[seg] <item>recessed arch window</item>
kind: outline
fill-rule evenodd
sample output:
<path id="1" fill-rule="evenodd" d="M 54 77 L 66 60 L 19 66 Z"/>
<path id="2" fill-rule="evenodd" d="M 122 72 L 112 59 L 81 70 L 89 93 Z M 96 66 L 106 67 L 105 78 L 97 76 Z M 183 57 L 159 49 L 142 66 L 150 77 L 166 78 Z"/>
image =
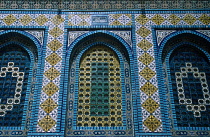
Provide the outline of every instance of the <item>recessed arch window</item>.
<path id="1" fill-rule="evenodd" d="M 77 126 L 104 126 L 102 127 L 109 126 L 122 126 L 122 95 L 121 80 L 120 63 L 118 57 L 114 51 L 110 48 L 104 45 L 98 45 L 92 47 L 85 52 L 82 56 L 80 61 L 79 82 L 78 105 L 77 118 Z"/>
<path id="2" fill-rule="evenodd" d="M 208 59 L 203 52 L 202 52 L 197 48 L 191 45 L 184 44 L 179 47 L 173 51 L 169 61 L 170 70 L 171 86 L 171 93 L 173 97 L 174 102 L 174 106 L 176 117 L 175 123 L 179 127 L 210 127 L 210 94 L 209 90 L 210 82 L 210 64 Z"/>
<path id="3" fill-rule="evenodd" d="M 31 61 L 29 55 L 26 50 L 22 47 L 16 44 L 10 44 L 0 49 L 0 91 L 1 89 L 0 95 L 1 99 L 0 110 L 0 126 L 21 126 L 24 109 L 25 102 L 28 85 L 29 71 L 30 71 Z"/>
<path id="4" fill-rule="evenodd" d="M 188 132 L 194 132 L 195 129 L 198 130 L 197 135 L 208 134 L 206 131 L 209 130 L 210 124 L 210 94 L 209 90 L 210 84 L 210 73 L 209 50 L 209 42 L 207 37 L 203 36 L 192 31 L 178 31 L 172 34 L 162 42 L 165 43 L 161 53 L 162 66 L 164 70 L 162 76 L 166 77 L 165 82 L 166 95 L 168 95 L 169 117 L 171 121 L 171 126 L 174 131 L 173 132 L 174 135 L 189 135 Z"/>
<path id="5" fill-rule="evenodd" d="M 115 37 L 111 34 L 104 32 L 93 32 L 86 34 L 88 36 L 82 36 L 80 40 L 69 48 L 70 54 L 67 58 L 69 62 L 69 67 L 66 67 L 66 71 L 69 71 L 68 80 L 68 84 L 66 81 L 66 88 L 68 88 L 68 95 L 66 120 L 65 131 L 65 136 L 80 135 L 86 136 L 97 135 L 109 136 L 124 135 L 129 135 L 133 134 L 132 115 L 133 111 L 132 106 L 131 69 L 130 62 L 131 54 L 128 54 L 130 47 L 126 47 L 126 43 L 122 43 Z"/>
<path id="6" fill-rule="evenodd" d="M 2 31 L 0 37 L 0 129 L 9 131 L 6 133 L 2 133 L 2 135 L 12 135 L 13 130 L 18 130 L 21 135 L 27 136 L 27 131 L 28 133 L 30 123 L 31 115 L 32 111 L 33 97 L 36 87 L 36 76 L 38 60 L 38 53 L 37 46 L 39 46 L 36 39 L 24 31 L 11 30 L 9 31 Z"/>

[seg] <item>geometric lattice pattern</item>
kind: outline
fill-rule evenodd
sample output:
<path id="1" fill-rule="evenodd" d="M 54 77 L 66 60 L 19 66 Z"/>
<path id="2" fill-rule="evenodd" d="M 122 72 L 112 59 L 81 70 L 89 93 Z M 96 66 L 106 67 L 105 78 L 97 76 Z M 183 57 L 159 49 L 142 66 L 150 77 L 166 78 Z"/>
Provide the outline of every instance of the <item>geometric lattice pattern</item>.
<path id="1" fill-rule="evenodd" d="M 46 24 L 50 26 L 49 32 L 47 46 L 48 46 L 46 54 L 45 69 L 44 76 L 43 80 L 45 84 L 43 84 L 42 91 L 41 95 L 43 99 L 40 103 L 40 106 L 39 111 L 40 117 L 38 120 L 38 126 L 37 131 L 40 132 L 55 132 L 56 128 L 57 118 L 58 113 L 57 108 L 58 110 L 58 104 L 59 96 L 54 96 L 59 93 L 60 86 L 59 88 L 60 82 L 61 81 L 57 80 L 60 76 L 62 54 L 62 50 L 63 42 L 61 38 L 64 34 L 64 28 L 63 30 L 64 20 L 65 22 L 64 17 L 63 15 L 54 15 L 50 17 L 46 15 L 41 17 L 41 15 L 35 19 L 36 22 L 42 25 Z M 44 112 L 46 113 L 41 113 Z"/>
<path id="2" fill-rule="evenodd" d="M 32 20 L 32 18 L 28 15 L 24 15 L 21 19 L 20 17 L 20 21 L 24 26 L 29 24 Z"/>
<path id="3" fill-rule="evenodd" d="M 43 89 L 44 92 L 49 96 L 51 96 L 58 91 L 59 88 L 52 82 L 51 82 L 47 84 Z"/>
<path id="4" fill-rule="evenodd" d="M 7 48 L 0 51 L 0 61 L 1 59 L 0 66 L 0 90 L 1 88 L 0 97 L 0 126 L 21 126 L 23 114 L 23 108 L 24 106 L 27 87 L 28 77 L 29 77 L 30 61 L 27 53 L 23 50 L 24 51 L 18 51 L 14 49 L 19 47 L 17 45 L 17 47 L 10 45 L 10 47 L 8 46 Z"/>
<path id="5" fill-rule="evenodd" d="M 39 15 L 35 20 L 36 23 L 39 23 L 37 24 L 41 26 L 44 25 L 48 20 L 48 18 L 44 15 Z"/>
<path id="6" fill-rule="evenodd" d="M 147 51 L 148 50 L 153 46 L 152 43 L 145 39 L 144 39 L 139 43 L 136 45 L 142 49 L 142 50 Z"/>
<path id="7" fill-rule="evenodd" d="M 89 15 L 82 14 L 78 14 L 76 15 L 71 15 L 67 16 L 69 17 L 68 25 L 71 26 L 90 26 L 91 24 L 91 16 Z"/>
<path id="8" fill-rule="evenodd" d="M 132 24 L 131 21 L 131 14 L 110 14 L 109 19 L 109 24 L 112 25 L 131 25 Z"/>
<path id="9" fill-rule="evenodd" d="M 162 24 L 165 20 L 165 18 L 158 14 L 156 14 L 153 18 L 152 16 L 152 20 L 155 24 L 159 25 Z"/>
<path id="10" fill-rule="evenodd" d="M 186 47 L 179 48 L 180 50 L 175 54 L 170 62 L 170 71 L 172 84 L 172 88 L 174 101 L 175 110 L 177 125 L 179 127 L 209 127 L 210 125 L 210 115 L 209 117 L 210 109 L 210 104 L 209 83 L 210 85 L 209 78 L 210 78 L 209 73 L 210 75 L 209 67 L 210 67 L 209 63 L 205 60 L 204 56 L 201 55 L 196 52 L 197 49 L 192 50 L 192 47 L 190 51 L 189 49 L 190 46 Z"/>
<path id="11" fill-rule="evenodd" d="M 53 53 L 47 57 L 46 60 L 47 61 L 52 65 L 56 65 L 61 59 L 61 57 L 55 53 Z"/>
<path id="12" fill-rule="evenodd" d="M 57 51 L 62 45 L 57 39 L 53 40 L 48 44 L 48 46 L 52 51 Z"/>
<path id="13" fill-rule="evenodd" d="M 150 30 L 145 27 L 141 27 L 138 31 L 137 29 L 137 34 L 144 38 L 145 38 L 152 32 Z"/>
<path id="14" fill-rule="evenodd" d="M 116 54 L 110 49 L 104 46 L 94 46 L 84 53 L 81 60 L 80 64 L 79 91 L 78 99 L 77 122 L 77 126 L 82 126 L 111 127 L 122 126 L 122 98 L 120 76 L 120 66 L 118 58 Z"/>
<path id="15" fill-rule="evenodd" d="M 49 80 L 53 80 L 59 76 L 60 74 L 58 70 L 55 68 L 53 67 L 51 68 L 44 73 L 44 74 Z"/>
<path id="16" fill-rule="evenodd" d="M 47 113 L 49 113 L 53 111 L 57 106 L 57 104 L 50 98 L 49 98 L 40 105 L 43 110 Z"/>
<path id="17" fill-rule="evenodd" d="M 3 19 L 4 23 L 7 25 L 11 25 L 12 24 L 17 20 L 14 15 L 11 14 L 9 15 L 4 18 Z"/>

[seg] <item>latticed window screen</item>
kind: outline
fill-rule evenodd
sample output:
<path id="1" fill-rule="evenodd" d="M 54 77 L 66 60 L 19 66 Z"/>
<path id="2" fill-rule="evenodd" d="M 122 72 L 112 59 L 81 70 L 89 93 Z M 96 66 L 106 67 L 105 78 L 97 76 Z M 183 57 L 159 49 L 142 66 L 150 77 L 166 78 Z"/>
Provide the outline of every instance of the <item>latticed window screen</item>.
<path id="1" fill-rule="evenodd" d="M 173 94 L 176 118 L 177 123 L 176 123 L 178 127 L 210 127 L 210 96 L 209 92 L 210 80 L 210 65 L 208 59 L 206 59 L 205 55 L 197 51 L 200 51 L 190 46 L 185 45 L 177 50 L 172 55 L 170 62 L 170 72 L 172 84 L 172 90 Z"/>
<path id="2" fill-rule="evenodd" d="M 28 54 L 24 49 L 17 45 L 9 45 L 5 47 L 0 49 L 0 126 L 21 126 L 22 122 L 23 113 L 26 94 L 28 78 L 29 74 L 30 66 L 30 59 Z"/>
<path id="3" fill-rule="evenodd" d="M 99 45 L 91 48 L 86 51 L 83 55 L 80 62 L 79 81 L 78 102 L 77 126 L 100 126 L 104 127 L 109 126 L 122 126 L 122 95 L 121 84 L 120 75 L 121 77 L 120 70 L 120 63 L 118 58 L 115 52 L 111 49 L 105 46 Z"/>

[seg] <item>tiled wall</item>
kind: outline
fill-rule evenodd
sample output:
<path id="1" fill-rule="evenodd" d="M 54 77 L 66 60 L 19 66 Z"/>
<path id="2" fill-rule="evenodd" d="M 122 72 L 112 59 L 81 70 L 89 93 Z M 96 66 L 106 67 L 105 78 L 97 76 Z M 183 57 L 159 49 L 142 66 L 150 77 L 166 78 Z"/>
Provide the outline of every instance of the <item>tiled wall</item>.
<path id="1" fill-rule="evenodd" d="M 37 101 L 33 105 L 33 118 L 31 118 L 31 123 L 30 128 L 28 131 L 31 136 L 36 136 L 47 135 L 52 136 L 54 132 L 59 136 L 64 134 L 65 118 L 65 113 L 61 112 L 67 108 L 63 99 L 65 87 L 63 89 L 64 73 L 66 52 L 69 46 L 73 45 L 77 39 L 94 31 L 100 30 L 111 33 L 123 39 L 130 46 L 133 63 L 133 80 L 133 91 L 132 96 L 133 106 L 133 133 L 129 136 L 153 136 L 171 136 L 169 121 L 165 110 L 165 101 L 162 96 L 163 96 L 158 86 L 158 79 L 156 69 L 156 63 L 155 56 L 156 52 L 154 46 L 155 42 L 159 47 L 163 39 L 180 28 L 183 29 L 190 29 L 195 30 L 209 37 L 210 34 L 208 28 L 210 24 L 210 12 L 206 10 L 202 11 L 143 11 L 105 12 L 87 12 L 79 13 L 75 12 L 37 11 L 0 11 L 0 31 L 15 30 L 23 31 L 35 37 L 43 47 L 42 62 L 43 62 L 38 83 L 41 87 L 36 90 L 37 95 L 33 98 Z M 13 128 L 2 128 L 2 135 L 6 135 L 6 130 L 12 135 Z M 1 6 L 5 6 L 4 2 L 1 2 Z M 204 28 L 208 30 L 202 30 L 198 28 Z M 118 132 L 122 132 L 125 130 L 123 129 Z M 107 130 L 107 133 L 112 131 Z M 26 129 L 16 130 L 19 131 Z M 94 134 L 90 133 L 89 136 Z M 75 136 L 79 135 L 75 133 Z"/>

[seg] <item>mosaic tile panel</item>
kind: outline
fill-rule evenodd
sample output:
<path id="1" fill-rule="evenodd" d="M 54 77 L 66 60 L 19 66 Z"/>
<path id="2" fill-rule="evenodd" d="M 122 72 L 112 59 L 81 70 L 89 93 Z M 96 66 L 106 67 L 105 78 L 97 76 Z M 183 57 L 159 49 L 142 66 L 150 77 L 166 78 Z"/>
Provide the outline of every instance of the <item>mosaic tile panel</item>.
<path id="1" fill-rule="evenodd" d="M 132 31 L 109 31 L 119 36 L 125 40 L 128 44 L 132 46 L 131 35 L 132 37 L 131 32 Z"/>
<path id="2" fill-rule="evenodd" d="M 62 52 L 64 29 L 64 16 L 62 15 L 50 15 L 47 20 L 44 16 L 39 17 L 45 19 L 40 23 L 44 24 L 42 23 L 48 24 L 49 28 L 49 33 L 47 41 L 46 58 L 45 65 L 45 69 L 42 88 L 40 105 L 39 110 L 39 115 L 37 132 L 54 132 L 56 131 L 56 127 L 58 111 L 57 112 L 58 107 L 59 95 L 58 96 L 59 91 L 60 81 L 61 70 Z"/>
<path id="3" fill-rule="evenodd" d="M 109 25 L 117 25 L 115 26 L 122 25 L 132 25 L 131 21 L 132 19 L 131 14 L 109 14 Z"/>
<path id="4" fill-rule="evenodd" d="M 34 26 L 45 26 L 49 27 L 49 34 L 47 38 L 47 45 L 48 45 L 46 53 L 46 57 L 43 80 L 43 89 L 41 93 L 40 107 L 39 109 L 38 118 L 37 132 L 55 132 L 57 119 L 57 118 L 52 117 L 57 115 L 58 104 L 59 96 L 56 95 L 59 91 L 59 85 L 60 81 L 55 79 L 57 79 L 60 77 L 61 61 L 62 54 L 62 50 L 64 30 L 64 15 L 42 14 L 27 14 L 23 15 L 15 14 L 1 14 L 0 17 L 0 22 L 2 25 L 13 26 L 20 26 L 24 25 L 33 27 Z M 27 30 L 30 34 L 34 35 L 40 42 L 41 43 L 43 43 L 43 31 L 35 31 Z M 49 101 L 49 99 L 50 98 L 53 100 Z M 53 86 L 52 88 L 48 86 Z"/>
<path id="5" fill-rule="evenodd" d="M 179 26 L 184 25 L 210 25 L 210 18 L 209 14 L 175 14 L 136 14 L 135 17 L 136 25 L 137 51 L 137 55 L 139 67 L 139 75 L 140 83 L 143 124 L 143 130 L 146 132 L 162 132 L 162 126 L 159 97 L 156 77 L 154 55 L 151 25 L 175 25 Z M 59 96 L 58 97 L 61 71 L 61 65 L 63 45 L 64 35 L 64 15 L 44 14 L 0 14 L 0 24 L 3 26 L 38 26 L 49 27 L 49 33 L 47 37 L 46 60 L 45 59 L 43 81 L 40 105 L 38 114 L 39 120 L 38 118 L 37 132 L 55 132 L 56 130 L 58 104 Z M 73 14 L 68 16 L 68 26 L 91 26 L 91 16 L 83 14 Z M 131 14 L 109 14 L 109 25 L 123 26 L 124 25 L 131 25 Z M 11 6 L 16 7 L 20 7 L 25 6 L 25 8 L 42 7 L 47 3 L 43 2 L 39 6 L 39 2 L 31 6 L 27 6 L 27 2 L 18 5 L 16 2 L 11 3 L 8 1 L 7 3 L 1 2 L 0 7 L 6 8 Z M 36 37 L 43 44 L 43 31 L 37 31 L 25 30 L 29 33 Z M 157 32 L 158 40 L 159 44 L 162 40 L 162 39 L 171 33 L 173 33 L 173 29 L 169 31 L 161 31 Z M 126 39 L 130 34 L 126 32 L 112 32 L 123 38 L 126 42 L 131 43 L 130 39 Z M 133 7 L 141 7 L 142 5 L 134 2 L 133 4 L 129 3 L 124 4 L 120 2 L 118 7 L 128 6 Z M 71 2 L 67 2 L 65 6 L 71 6 L 71 9 L 81 8 L 80 5 L 72 5 Z M 75 31 L 75 35 L 69 38 L 69 44 L 77 38 L 80 34 Z M 202 2 L 198 1 L 195 6 L 205 7 L 209 7 L 207 2 L 201 6 Z M 209 33 L 204 30 L 199 30 L 200 33 L 209 36 Z M 106 2 L 100 5 L 105 5 L 110 8 L 113 4 Z M 175 1 L 171 7 L 175 7 L 180 4 Z M 55 6 L 49 4 L 48 7 L 54 8 Z M 89 6 L 96 4 L 90 2 Z M 188 5 L 183 3 L 182 7 Z M 164 6 L 168 7 L 169 2 Z M 151 4 L 145 3 L 144 5 L 149 5 Z M 88 4 L 83 6 L 88 6 Z"/>
<path id="6" fill-rule="evenodd" d="M 210 31 L 208 30 L 196 30 L 196 31 L 205 35 L 209 37 L 210 37 Z M 209 22 L 210 22 L 210 21 L 209 20 Z"/>
<path id="7" fill-rule="evenodd" d="M 70 44 L 80 36 L 84 34 L 90 32 L 88 31 L 69 31 L 69 32 L 68 36 L 69 34 L 68 41 L 68 46 L 70 46 Z"/>
<path id="8" fill-rule="evenodd" d="M 90 26 L 91 24 L 91 16 L 90 15 L 80 14 L 76 15 L 72 14 L 73 15 L 69 15 L 68 18 L 69 18 L 68 25 L 71 26 Z"/>
<path id="9" fill-rule="evenodd" d="M 161 42 L 166 36 L 167 36 L 174 32 L 176 32 L 176 30 L 163 30 L 165 31 L 161 30 L 157 30 L 156 32 L 157 38 L 157 42 L 159 46 Z"/>
<path id="10" fill-rule="evenodd" d="M 149 67 L 152 62 L 154 59 L 154 55 L 152 55 L 148 54 L 150 50 L 153 46 L 152 38 L 150 37 L 151 33 L 151 28 L 147 24 L 152 22 L 153 20 L 155 24 L 160 24 L 165 20 L 162 16 L 158 15 L 148 16 L 150 15 L 135 15 L 136 23 L 136 37 L 140 37 L 141 40 L 137 42 L 137 54 L 139 62 L 141 65 L 139 68 L 140 87 L 141 95 L 142 113 L 143 117 L 143 130 L 146 132 L 161 132 L 162 130 L 163 129 L 159 127 L 162 125 L 161 119 L 158 117 L 162 114 L 158 113 L 154 113 L 155 111 L 160 109 L 160 103 L 159 101 L 157 102 L 151 98 L 150 97 L 158 91 L 156 86 L 157 84 L 153 82 L 151 84 L 150 80 L 157 74 Z M 159 98 L 157 93 L 156 99 L 157 98 Z M 138 53 L 139 49 L 140 50 L 142 51 Z"/>
<path id="11" fill-rule="evenodd" d="M 31 34 L 32 35 L 37 38 L 37 40 L 41 43 L 39 44 L 43 45 L 44 39 L 44 31 L 42 30 L 25 30 L 25 32 L 27 32 Z"/>
<path id="12" fill-rule="evenodd" d="M 152 68 L 152 64 L 154 59 L 153 48 L 153 41 L 151 35 L 151 25 L 206 25 L 210 24 L 209 15 L 210 14 L 154 14 L 135 14 L 136 26 L 137 49 L 138 62 L 139 60 L 139 73 L 140 85 L 141 99 L 143 119 L 143 127 L 144 131 L 149 132 L 162 132 L 162 127 L 161 125 L 162 123 L 160 110 L 159 103 L 160 105 L 157 84 L 157 80 L 151 82 L 151 79 L 154 79 L 156 77 L 156 73 L 153 71 L 155 67 Z M 166 30 L 162 31 L 157 30 L 156 32 L 158 45 L 159 44 L 160 44 L 163 39 L 163 38 L 176 31 L 174 30 Z M 149 100 L 147 99 L 151 97 L 155 97 L 157 99 L 151 104 Z M 209 35 L 207 31 L 201 31 L 203 30 L 199 31 L 205 35 Z M 154 121 L 155 125 L 155 126 L 150 125 L 151 123 L 152 125 Z M 154 110 L 156 110 L 155 114 Z"/>

